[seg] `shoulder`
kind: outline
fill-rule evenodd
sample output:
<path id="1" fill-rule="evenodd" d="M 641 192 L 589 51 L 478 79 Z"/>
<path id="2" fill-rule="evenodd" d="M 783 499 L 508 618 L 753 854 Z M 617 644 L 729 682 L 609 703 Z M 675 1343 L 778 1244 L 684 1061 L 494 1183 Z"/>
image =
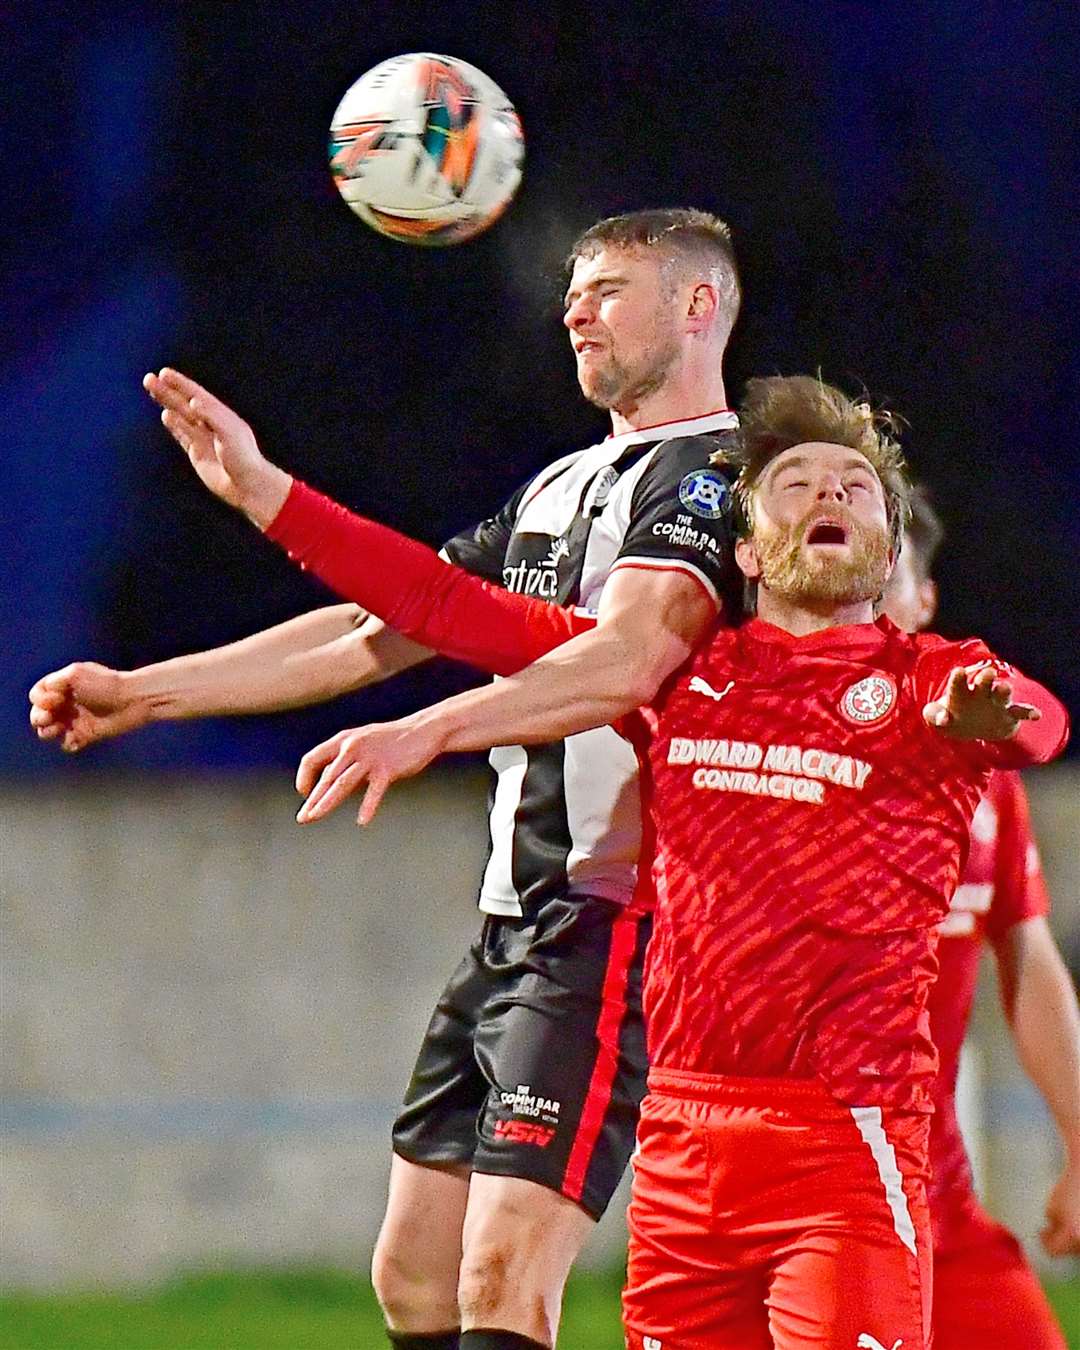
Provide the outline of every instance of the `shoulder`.
<path id="1" fill-rule="evenodd" d="M 957 666 L 975 665 L 998 660 L 982 640 L 977 638 L 949 639 L 931 632 L 909 633 L 898 628 L 885 617 L 879 617 L 875 625 L 886 638 L 881 650 L 881 658 L 895 675 L 901 676 L 916 673 L 922 676 L 940 673 L 944 675 Z"/>
<path id="2" fill-rule="evenodd" d="M 523 485 L 522 498 L 524 503 L 545 487 L 575 467 L 588 457 L 595 447 L 587 447 L 560 457 L 541 469 Z"/>
<path id="3" fill-rule="evenodd" d="M 677 437 L 658 441 L 653 447 L 649 457 L 650 467 L 658 468 L 662 466 L 672 472 L 687 472 L 697 469 L 708 469 L 727 482 L 733 482 L 738 470 L 734 458 L 734 432 L 721 431 Z"/>
<path id="4" fill-rule="evenodd" d="M 731 489 L 738 471 L 731 463 L 716 460 L 717 448 L 714 436 L 699 435 L 658 442 L 643 459 L 637 472 L 632 474 L 634 498 L 638 504 L 666 499 L 691 515 L 707 521 L 726 515 L 731 498 Z"/>
<path id="5" fill-rule="evenodd" d="M 541 467 L 521 482 L 513 497 L 520 499 L 527 499 L 537 491 L 557 479 L 580 463 L 588 455 L 596 451 L 597 446 L 588 446 L 559 456 Z"/>
<path id="6" fill-rule="evenodd" d="M 1009 670 L 1007 664 L 999 659 L 981 639 L 972 637 L 958 640 L 947 639 L 933 633 L 924 633 L 912 635 L 902 635 L 910 645 L 909 649 L 914 657 L 913 671 L 922 680 L 943 680 L 953 668 L 993 664 L 1005 672 Z"/>
<path id="7" fill-rule="evenodd" d="M 925 632 L 914 634 L 904 634 L 897 630 L 898 636 L 907 642 L 920 658 L 934 656 L 938 656 L 942 658 L 972 655 L 989 657 L 993 655 L 981 639 L 974 637 L 959 639 L 949 639 L 937 634 Z"/>

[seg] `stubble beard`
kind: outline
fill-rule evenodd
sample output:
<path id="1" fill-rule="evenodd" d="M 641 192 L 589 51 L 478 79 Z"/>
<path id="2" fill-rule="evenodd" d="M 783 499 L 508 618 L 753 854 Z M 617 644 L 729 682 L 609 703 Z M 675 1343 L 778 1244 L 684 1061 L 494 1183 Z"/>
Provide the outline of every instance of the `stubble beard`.
<path id="1" fill-rule="evenodd" d="M 636 368 L 619 361 L 612 353 L 603 368 L 593 372 L 589 385 L 579 376 L 579 383 L 586 399 L 595 406 L 606 411 L 614 410 L 621 412 L 634 408 L 663 387 L 679 357 L 679 346 L 675 339 L 668 339 L 648 349 Z"/>
<path id="2" fill-rule="evenodd" d="M 755 550 L 761 572 L 760 585 L 786 600 L 815 609 L 837 605 L 851 605 L 879 599 L 889 576 L 889 540 L 885 530 L 863 525 L 847 516 L 849 554 L 842 558 L 806 554 L 802 548 L 806 535 L 820 517 L 815 513 L 796 526 L 771 536 L 755 538 Z"/>

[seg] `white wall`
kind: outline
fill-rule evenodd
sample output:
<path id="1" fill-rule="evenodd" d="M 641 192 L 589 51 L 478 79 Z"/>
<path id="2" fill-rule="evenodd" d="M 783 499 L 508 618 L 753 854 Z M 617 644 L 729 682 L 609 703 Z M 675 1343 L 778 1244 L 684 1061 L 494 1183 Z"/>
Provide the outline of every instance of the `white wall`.
<path id="1" fill-rule="evenodd" d="M 394 791 L 375 825 L 358 834 L 350 814 L 304 830 L 291 821 L 298 801 L 280 780 L 108 781 L 67 789 L 2 790 L 4 938 L 0 952 L 0 1147 L 0 1277 L 9 1284 L 52 1285 L 145 1280 L 210 1260 L 366 1264 L 384 1199 L 389 1127 L 434 999 L 477 926 L 473 898 L 486 844 L 482 772 L 438 774 Z M 1054 1151 L 1045 1119 L 1017 1087 L 998 1029 L 985 1017 L 980 1020 L 986 1095 L 1013 1103 L 988 1115 L 997 1132 L 986 1148 L 992 1191 L 1031 1237 Z M 1062 923 L 1079 926 L 1077 774 L 1047 769 L 1030 781 Z M 617 1257 L 623 1229 L 618 1204 L 590 1251 L 595 1262 Z"/>

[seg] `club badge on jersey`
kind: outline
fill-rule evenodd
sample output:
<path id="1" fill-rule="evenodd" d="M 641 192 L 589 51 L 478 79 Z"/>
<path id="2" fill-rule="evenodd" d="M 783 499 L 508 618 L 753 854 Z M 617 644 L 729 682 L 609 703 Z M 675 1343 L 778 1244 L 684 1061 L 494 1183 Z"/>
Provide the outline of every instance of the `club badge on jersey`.
<path id="1" fill-rule="evenodd" d="M 718 519 L 724 511 L 726 498 L 729 491 L 728 483 L 722 475 L 713 469 L 703 468 L 687 474 L 678 485 L 678 497 L 683 506 L 694 515 L 711 520 Z"/>
<path id="2" fill-rule="evenodd" d="M 883 673 L 874 673 L 856 682 L 847 689 L 840 702 L 840 711 L 847 721 L 856 726 L 876 723 L 887 717 L 897 703 L 897 684 L 890 675 Z"/>

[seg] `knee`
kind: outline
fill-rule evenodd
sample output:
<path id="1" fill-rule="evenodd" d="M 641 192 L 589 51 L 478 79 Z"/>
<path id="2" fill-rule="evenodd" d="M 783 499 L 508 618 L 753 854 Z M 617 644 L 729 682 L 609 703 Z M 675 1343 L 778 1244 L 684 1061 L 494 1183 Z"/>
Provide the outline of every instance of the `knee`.
<path id="1" fill-rule="evenodd" d="M 412 1283 L 408 1266 L 399 1253 L 380 1241 L 376 1245 L 373 1253 L 371 1271 L 372 1284 L 379 1303 L 389 1324 L 396 1325 L 401 1321 L 401 1315 L 410 1301 L 408 1292 Z"/>
<path id="2" fill-rule="evenodd" d="M 538 1287 L 528 1265 L 521 1262 L 519 1253 L 507 1244 L 491 1240 L 467 1245 L 460 1268 L 457 1296 L 463 1326 L 499 1325 L 509 1314 L 517 1325 L 524 1319 L 530 1326 L 546 1327 L 549 1320 L 544 1290 Z"/>
<path id="3" fill-rule="evenodd" d="M 395 1328 L 410 1328 L 430 1313 L 438 1313 L 441 1309 L 431 1306 L 442 1302 L 425 1273 L 405 1249 L 380 1240 L 374 1249 L 371 1271 L 372 1285 L 387 1324 Z"/>

